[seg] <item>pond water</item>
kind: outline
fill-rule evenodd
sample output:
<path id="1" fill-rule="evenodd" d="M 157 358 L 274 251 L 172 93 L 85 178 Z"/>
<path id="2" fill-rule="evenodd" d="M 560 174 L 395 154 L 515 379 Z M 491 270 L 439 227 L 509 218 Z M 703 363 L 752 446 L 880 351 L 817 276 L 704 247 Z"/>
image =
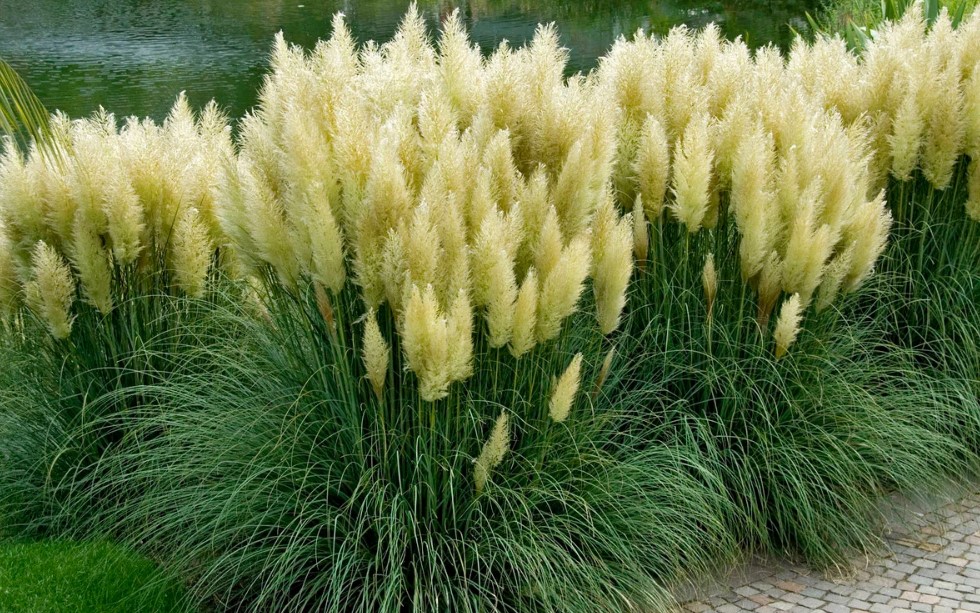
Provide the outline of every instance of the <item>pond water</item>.
<path id="1" fill-rule="evenodd" d="M 86 115 L 101 105 L 120 116 L 132 114 L 162 119 L 178 93 L 185 89 L 192 103 L 200 106 L 213 97 L 236 118 L 254 104 L 274 33 L 282 29 L 288 41 L 311 47 L 318 38 L 329 37 L 332 14 L 344 11 L 356 39 L 385 41 L 392 35 L 409 2 L 391 0 L 0 0 L 0 55 L 21 74 L 50 109 L 61 109 L 73 116 Z M 729 36 L 741 36 L 753 47 L 772 41 L 783 46 L 791 40 L 793 29 L 806 29 L 805 11 L 813 12 L 821 0 L 627 0 L 421 0 L 418 5 L 434 32 L 442 18 L 458 7 L 474 38 L 487 52 L 505 38 L 515 46 L 531 39 L 538 22 L 556 22 L 564 44 L 571 49 L 570 71 L 588 70 L 616 37 L 640 30 L 662 33 L 680 22 L 696 27 L 715 20 Z"/>

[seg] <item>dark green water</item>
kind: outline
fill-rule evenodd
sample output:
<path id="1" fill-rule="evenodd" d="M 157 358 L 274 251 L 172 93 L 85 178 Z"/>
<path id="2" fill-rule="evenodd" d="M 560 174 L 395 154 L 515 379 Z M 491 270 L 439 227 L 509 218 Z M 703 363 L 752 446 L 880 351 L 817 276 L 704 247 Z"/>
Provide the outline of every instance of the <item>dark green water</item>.
<path id="1" fill-rule="evenodd" d="M 87 115 L 100 105 L 120 116 L 132 114 L 162 119 L 177 94 L 184 89 L 195 106 L 214 98 L 234 116 L 239 116 L 254 103 L 274 33 L 281 29 L 288 40 L 308 47 L 328 35 L 332 14 L 343 10 L 358 41 L 388 40 L 410 2 L 387 0 L 0 0 L 0 56 L 15 67 L 50 109 L 61 109 L 73 116 Z M 698 26 L 717 21 L 729 36 L 742 36 L 754 47 L 771 41 L 784 45 L 791 39 L 791 27 L 805 29 L 804 11 L 813 11 L 820 0 L 670 0 L 666 1 L 558 0 L 421 0 L 418 4 L 434 31 L 442 18 L 458 6 L 474 38 L 486 52 L 504 38 L 517 45 L 530 39 L 538 22 L 556 22 L 565 45 L 571 49 L 571 70 L 589 70 L 617 36 L 643 30 L 663 33 L 678 22 Z"/>

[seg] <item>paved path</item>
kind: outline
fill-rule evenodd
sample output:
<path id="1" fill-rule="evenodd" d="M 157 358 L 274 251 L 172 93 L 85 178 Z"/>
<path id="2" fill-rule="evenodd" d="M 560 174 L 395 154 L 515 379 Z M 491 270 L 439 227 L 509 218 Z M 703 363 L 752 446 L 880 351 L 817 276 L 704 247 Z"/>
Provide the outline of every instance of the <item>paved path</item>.
<path id="1" fill-rule="evenodd" d="M 980 612 L 980 492 L 975 488 L 972 494 L 928 512 L 906 512 L 903 524 L 891 531 L 886 538 L 888 547 L 881 557 L 861 562 L 846 576 L 829 576 L 795 566 L 750 565 L 695 600 L 684 603 L 680 610 L 695 613 L 710 611 L 733 613 L 745 611 L 768 613 L 780 611 L 842 613 L 846 612 L 901 613 L 912 611 L 943 613 Z"/>

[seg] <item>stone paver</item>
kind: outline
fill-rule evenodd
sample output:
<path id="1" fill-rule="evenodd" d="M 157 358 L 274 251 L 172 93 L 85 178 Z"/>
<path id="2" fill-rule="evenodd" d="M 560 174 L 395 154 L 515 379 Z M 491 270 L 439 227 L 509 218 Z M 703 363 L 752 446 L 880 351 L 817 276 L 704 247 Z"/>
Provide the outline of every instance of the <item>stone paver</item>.
<path id="1" fill-rule="evenodd" d="M 923 612 L 930 613 L 980 613 L 980 488 L 974 488 L 973 493 L 924 513 L 908 513 L 902 519 L 901 529 L 891 532 L 886 538 L 887 548 L 879 559 L 863 560 L 845 575 L 821 575 L 805 568 L 781 564 L 755 564 L 742 569 L 726 582 L 680 605 L 680 611 L 703 612 L 709 611 L 775 613 L 780 611 L 842 613 L 848 612 L 885 613 Z"/>

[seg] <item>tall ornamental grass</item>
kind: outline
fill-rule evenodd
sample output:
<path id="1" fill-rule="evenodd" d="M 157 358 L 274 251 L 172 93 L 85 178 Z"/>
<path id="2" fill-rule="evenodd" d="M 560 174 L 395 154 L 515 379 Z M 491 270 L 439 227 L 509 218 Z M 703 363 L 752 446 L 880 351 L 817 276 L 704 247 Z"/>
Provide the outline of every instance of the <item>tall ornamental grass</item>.
<path id="1" fill-rule="evenodd" d="M 873 303 L 877 313 L 891 313 L 899 304 L 891 285 L 872 276 L 885 249 L 894 217 L 873 167 L 876 149 L 864 122 L 849 122 L 804 86 L 793 62 L 771 47 L 752 54 L 741 41 L 725 42 L 711 26 L 698 34 L 679 27 L 663 39 L 639 34 L 629 41 L 621 39 L 600 63 L 597 76 L 620 113 L 614 183 L 620 208 L 634 213 L 636 271 L 631 286 L 626 346 L 632 381 L 627 394 L 648 397 L 652 424 L 664 419 L 685 424 L 679 432 L 711 459 L 741 515 L 730 528 L 747 548 L 798 554 L 814 564 L 844 563 L 852 549 L 873 546 L 880 494 L 897 488 L 916 495 L 971 465 L 975 458 L 960 443 L 960 432 L 976 434 L 980 407 L 966 385 L 918 372 L 918 357 L 890 337 L 890 317 L 864 315 L 863 304 Z M 910 440 L 929 441 L 922 449 L 907 444 Z M 920 393 L 906 397 L 912 379 Z"/>
<path id="2" fill-rule="evenodd" d="M 7 141 L 0 165 L 0 304 L 4 329 L 4 380 L 0 426 L 9 445 L 4 454 L 3 522 L 11 533 L 43 534 L 79 517 L 62 512 L 65 499 L 77 488 L 77 480 L 96 465 L 108 450 L 127 441 L 135 420 L 118 420 L 109 427 L 99 419 L 119 413 L 125 415 L 142 401 L 137 397 L 120 398 L 120 391 L 165 377 L 178 366 L 188 368 L 177 351 L 184 328 L 205 309 L 215 268 L 233 269 L 231 253 L 217 249 L 218 228 L 213 216 L 211 191 L 219 162 L 232 154 L 230 131 L 214 104 L 195 117 L 182 95 L 164 124 L 128 119 L 120 129 L 113 115 L 101 111 L 88 119 L 72 121 L 60 114 L 51 118 L 51 138 L 23 153 L 13 141 Z"/>
<path id="3" fill-rule="evenodd" d="M 886 28 L 860 58 L 834 39 L 797 44 L 789 55 L 722 40 L 715 27 L 618 41 L 592 74 L 565 77 L 566 55 L 553 28 L 541 26 L 531 44 L 482 56 L 453 15 L 433 43 L 413 8 L 389 43 L 356 45 L 339 15 L 331 38 L 307 52 L 277 38 L 258 107 L 242 120 L 237 145 L 213 104 L 196 117 L 181 98 L 163 126 L 99 113 L 87 121 L 52 120 L 60 163 L 37 147 L 23 155 L 11 143 L 0 163 L 0 302 L 5 310 L 4 361 L 13 365 L 0 380 L 0 517 L 10 533 L 112 537 L 142 550 L 188 583 L 193 603 L 222 610 L 659 610 L 670 605 L 670 587 L 753 551 L 791 553 L 815 564 L 843 563 L 852 549 L 874 547 L 882 494 L 924 493 L 975 468 L 980 415 L 976 391 L 976 223 L 968 219 L 974 108 L 977 17 L 954 29 L 944 15 L 929 29 L 912 17 Z M 972 310 L 953 320 L 944 299 Z"/>
<path id="4" fill-rule="evenodd" d="M 859 55 L 849 54 L 840 38 L 821 37 L 811 46 L 797 45 L 789 61 L 798 80 L 826 107 L 840 112 L 853 125 L 865 125 L 875 146 L 873 164 L 878 183 L 885 186 L 896 222 L 882 274 L 893 297 L 885 310 L 873 304 L 878 318 L 891 324 L 890 334 L 904 345 L 918 348 L 921 361 L 944 377 L 972 384 L 974 398 L 980 391 L 980 349 L 977 345 L 980 297 L 980 70 L 980 19 L 975 12 L 965 17 L 943 10 L 930 14 L 914 3 L 898 21 L 881 21 Z M 961 434 L 977 449 L 976 429 L 964 427 Z M 843 78 L 830 78 L 829 67 L 840 67 Z"/>
<path id="5" fill-rule="evenodd" d="M 418 15 L 411 12 L 390 44 L 355 48 L 341 18 L 332 37 L 309 55 L 278 41 L 259 109 L 243 121 L 240 154 L 221 166 L 212 208 L 224 238 L 216 247 L 238 254 L 247 288 L 239 304 L 184 330 L 188 343 L 174 352 L 191 368 L 108 395 L 133 410 L 105 413 L 101 425 L 131 424 L 129 440 L 111 450 L 77 485 L 65 507 L 93 517 L 78 528 L 126 538 L 189 576 L 199 603 L 252 610 L 440 610 L 608 610 L 661 608 L 669 604 L 668 581 L 699 573 L 736 553 L 721 517 L 731 512 L 720 483 L 687 448 L 639 443 L 636 408 L 604 402 L 600 392 L 616 378 L 605 334 L 618 327 L 632 266 L 632 220 L 617 211 L 609 185 L 614 142 L 594 79 L 563 79 L 565 56 L 552 29 L 542 29 L 527 49 L 502 49 L 485 61 L 452 19 L 434 48 Z"/>

